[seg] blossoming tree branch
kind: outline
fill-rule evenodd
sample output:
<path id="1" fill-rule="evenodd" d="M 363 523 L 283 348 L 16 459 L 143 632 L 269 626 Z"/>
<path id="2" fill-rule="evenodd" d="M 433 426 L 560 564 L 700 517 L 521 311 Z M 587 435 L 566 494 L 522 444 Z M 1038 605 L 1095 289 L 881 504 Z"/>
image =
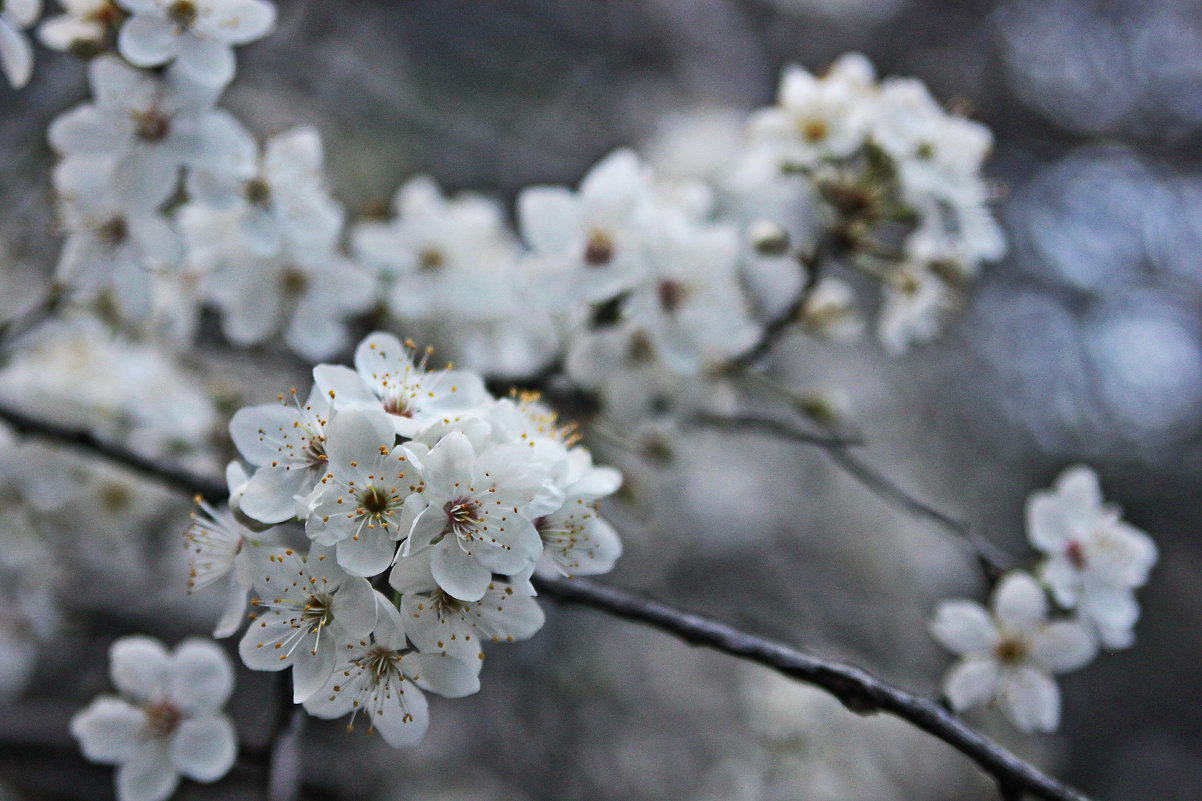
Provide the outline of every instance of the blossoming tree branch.
<path id="1" fill-rule="evenodd" d="M 306 126 L 259 139 L 217 102 L 237 71 L 234 49 L 271 33 L 277 11 L 265 0 L 62 0 L 62 13 L 36 25 L 43 45 L 85 58 L 91 97 L 58 116 L 46 135 L 58 159 L 50 171 L 63 247 L 46 299 L 0 328 L 6 377 L 30 392 L 0 411 L 10 428 L 33 439 L 66 443 L 199 496 L 186 540 L 190 593 L 224 593 L 212 637 L 233 637 L 246 668 L 278 673 L 306 714 L 374 732 L 397 749 L 420 743 L 431 720 L 428 694 L 457 699 L 480 690 L 488 650 L 534 637 L 545 622 L 538 595 L 635 620 L 826 689 L 856 713 L 889 712 L 963 752 L 995 780 L 1003 797 L 1085 798 L 965 725 L 955 713 L 986 705 L 1025 733 L 1056 730 L 1062 713 L 1056 675 L 1083 668 L 1101 652 L 1133 646 L 1140 588 L 1158 558 L 1154 542 L 1105 501 L 1094 471 L 1069 465 L 1051 488 L 1030 494 L 1024 525 L 1035 556 L 1024 564 L 910 492 L 860 456 L 831 399 L 800 394 L 773 378 L 769 358 L 797 338 L 849 339 L 872 331 L 886 353 L 899 355 L 938 336 L 984 264 L 1004 255 L 1004 239 L 988 208 L 993 189 L 981 173 L 993 139 L 986 127 L 944 110 L 917 79 L 880 77 L 866 57 L 845 54 L 819 76 L 795 65 L 783 71 L 776 105 L 750 113 L 739 146 L 700 176 L 661 176 L 631 148 L 607 154 L 575 186 L 532 186 L 519 193 L 513 215 L 480 193 L 447 197 L 431 178 L 416 175 L 398 190 L 391 214 L 351 222 L 328 186 L 319 134 Z M 608 439 L 647 459 L 664 458 L 676 434 L 695 426 L 750 431 L 818 448 L 875 494 L 955 535 L 982 567 L 990 598 L 942 600 L 930 614 L 929 634 L 957 658 L 942 680 L 942 699 L 922 699 L 842 662 L 824 659 L 661 603 L 579 578 L 613 571 L 624 545 L 604 513 L 625 480 L 617 468 L 595 463 L 589 444 Z M 169 647 L 141 634 L 117 639 L 108 654 L 113 688 L 74 715 L 69 728 L 87 759 L 113 766 L 120 801 L 164 801 L 184 779 L 205 783 L 221 779 L 237 760 L 236 730 L 223 710 L 236 674 L 223 647 L 195 637 Z M 197 339 L 200 311 L 212 312 L 233 349 L 280 342 L 311 367 L 312 384 L 222 417 L 209 395 L 176 391 L 164 416 L 157 387 L 187 387 L 179 364 Z M 65 372 L 119 375 L 136 365 L 141 378 L 103 398 L 82 398 L 71 425 L 38 416 L 37 399 Z M 41 17 L 38 0 L 0 1 L 0 67 L 15 88 L 34 76 L 29 31 Z M 204 452 L 212 428 L 224 426 L 237 453 L 220 483 L 173 457 Z M 1 647 L 25 655 L 55 629 L 30 603 L 15 604 L 21 640 Z M 44 580 L 7 545 L 1 566 L 22 587 Z M 33 662 L 19 655 L 1 661 L 14 695 Z M 4 473 L 13 495 L 44 498 L 16 470 Z M 433 353 L 452 355 L 460 368 L 433 363 Z M 349 364 L 317 362 L 353 350 Z M 14 455 L 25 444 L 9 435 L 3 447 Z"/>

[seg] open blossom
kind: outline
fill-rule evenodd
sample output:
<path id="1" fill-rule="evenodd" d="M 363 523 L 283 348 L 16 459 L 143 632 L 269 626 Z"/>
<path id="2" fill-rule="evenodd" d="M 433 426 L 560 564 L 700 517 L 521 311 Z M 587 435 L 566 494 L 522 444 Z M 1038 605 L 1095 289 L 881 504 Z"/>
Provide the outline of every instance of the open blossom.
<path id="1" fill-rule="evenodd" d="M 230 435 L 243 458 L 257 468 L 242 492 L 240 508 L 248 516 L 264 523 L 278 523 L 298 516 L 298 503 L 310 494 L 326 471 L 325 429 L 331 413 L 329 398 L 319 391 L 313 391 L 303 406 L 293 393 L 294 405 L 285 405 L 281 394 L 279 404 L 270 404 L 240 409 L 230 421 Z"/>
<path id="2" fill-rule="evenodd" d="M 337 414 L 327 428 L 328 471 L 321 479 L 312 499 L 306 522 L 306 532 L 315 542 L 336 548 L 336 558 L 341 567 L 354 575 L 371 576 L 384 572 L 392 563 L 398 540 L 407 534 L 400 526 L 402 503 L 421 481 L 416 466 L 409 465 L 405 449 L 395 444 L 396 436 L 387 415 L 379 410 L 347 409 Z"/>
<path id="3" fill-rule="evenodd" d="M 404 503 L 404 521 L 412 521 L 402 553 L 403 558 L 426 548 L 433 549 L 431 568 L 434 578 L 453 598 L 474 602 L 484 596 L 494 572 L 510 576 L 534 567 L 543 546 L 531 519 L 541 513 L 533 509 L 533 502 L 542 491 L 546 471 L 528 461 L 527 449 L 518 444 L 490 446 L 478 454 L 469 439 L 457 431 L 445 435 L 433 448 L 427 449 L 415 442 L 406 446 L 411 461 L 420 465 L 424 483 L 419 491 L 409 496 Z M 550 505 L 555 509 L 562 501 L 562 495 Z"/>
<path id="4" fill-rule="evenodd" d="M 46 47 L 61 51 L 68 51 L 86 56 L 101 52 L 109 33 L 123 20 L 124 14 L 113 0 L 57 0 L 66 13 L 49 17 L 39 26 L 38 33 L 40 40 Z"/>
<path id="5" fill-rule="evenodd" d="M 355 350 L 354 370 L 338 365 L 319 365 L 314 368 L 314 380 L 319 391 L 332 395 L 335 408 L 381 409 L 388 413 L 398 436 L 413 437 L 424 427 L 446 416 L 464 413 L 482 404 L 487 396 L 481 377 L 469 371 L 455 370 L 426 370 L 428 352 L 420 359 L 415 358 L 415 346 L 411 343 L 402 344 L 394 335 L 376 332 L 364 339 Z"/>
<path id="6" fill-rule="evenodd" d="M 134 65 L 141 67 L 160 66 L 172 60 L 189 79 L 204 85 L 223 86 L 233 78 L 236 64 L 231 46 L 245 44 L 267 35 L 274 25 L 276 13 L 274 5 L 264 0 L 116 0 L 133 15 L 121 28 L 118 43 L 121 54 Z"/>
<path id="7" fill-rule="evenodd" d="M 930 632 L 944 647 L 962 656 L 943 678 L 943 691 L 955 710 L 997 703 L 1015 726 L 1024 731 L 1052 731 L 1057 727 L 1060 715 L 1060 694 L 1052 674 L 1074 670 L 1092 661 L 1097 649 L 1086 627 L 1073 621 L 1047 621 L 1048 605 L 1042 588 L 1030 574 L 1015 572 L 1005 575 L 994 590 L 990 611 L 970 600 L 951 600 L 940 603 L 930 624 Z"/>
<path id="8" fill-rule="evenodd" d="M 110 651 L 110 675 L 122 697 L 102 695 L 72 718 L 70 726 L 84 754 L 90 761 L 117 765 L 116 786 L 118 801 L 163 801 L 177 788 L 180 775 L 201 782 L 213 782 L 225 775 L 233 765 L 237 751 L 235 730 L 221 710 L 233 689 L 233 670 L 226 653 L 210 641 L 187 639 L 169 653 L 158 641 L 146 636 L 131 636 L 115 641 Z"/>
<path id="9" fill-rule="evenodd" d="M 305 710 L 319 718 L 336 718 L 351 714 L 347 728 L 352 730 L 356 715 L 362 714 L 369 732 L 378 731 L 388 744 L 397 748 L 415 745 L 423 738 L 429 722 L 427 702 L 421 690 L 426 690 L 450 698 L 463 697 L 479 690 L 479 681 L 475 672 L 460 660 L 443 654 L 421 653 L 409 647 L 400 614 L 390 605 L 386 605 L 371 635 L 351 644 L 339 652 L 339 662 L 323 687 L 304 702 Z"/>
<path id="10" fill-rule="evenodd" d="M 495 578 L 490 581 L 482 598 L 475 601 L 460 601 L 441 588 L 431 573 L 432 550 L 428 549 L 398 560 L 389 577 L 389 585 L 402 594 L 400 608 L 408 637 L 419 650 L 459 658 L 478 674 L 484 658 L 482 647 L 484 642 L 510 642 L 528 639 L 542 627 L 545 621 L 544 613 L 534 597 L 535 591 L 528 578 L 516 577 L 508 581 Z"/>
<path id="11" fill-rule="evenodd" d="M 320 689 L 334 671 L 336 662 L 347 645 L 367 636 L 376 624 L 378 605 L 382 600 L 365 579 L 349 575 L 338 567 L 330 548 L 315 544 L 305 559 L 294 550 L 281 548 L 255 552 L 258 559 L 254 576 L 254 617 L 239 645 L 239 652 L 245 664 L 253 670 L 278 671 L 292 666 L 294 703 L 301 703 Z"/>
<path id="12" fill-rule="evenodd" d="M 230 113 L 213 108 L 219 90 L 195 85 L 170 68 L 162 78 L 134 68 L 114 57 L 102 56 L 89 63 L 88 75 L 95 100 L 62 113 L 51 125 L 47 136 L 52 146 L 60 155 L 114 158 L 115 191 L 122 202 L 152 209 L 164 201 L 177 187 L 179 167 L 204 165 L 212 169 L 226 169 L 252 157 L 254 142 Z"/>
<path id="13" fill-rule="evenodd" d="M 1079 465 L 1068 468 L 1057 478 L 1053 490 L 1033 493 L 1027 501 L 1027 528 L 1030 542 L 1047 556 L 1037 574 L 1051 589 L 1060 606 L 1076 610 L 1080 617 L 1094 627 L 1103 646 L 1111 649 L 1130 646 L 1134 639 L 1132 629 L 1140 613 L 1133 590 L 1144 584 L 1158 554 L 1156 546 L 1144 532 L 1122 520 L 1119 509 L 1103 501 L 1097 476 L 1090 468 Z"/>

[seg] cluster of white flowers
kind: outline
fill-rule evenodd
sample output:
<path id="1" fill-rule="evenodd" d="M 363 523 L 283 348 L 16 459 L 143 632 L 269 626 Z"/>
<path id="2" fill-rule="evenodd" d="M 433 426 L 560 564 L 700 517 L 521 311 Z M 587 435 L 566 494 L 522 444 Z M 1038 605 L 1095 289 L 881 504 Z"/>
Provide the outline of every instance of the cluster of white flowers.
<path id="1" fill-rule="evenodd" d="M 942 109 L 918 79 L 892 77 L 878 82 L 871 62 L 857 53 L 840 57 L 821 78 L 793 65 L 783 72 L 777 106 L 755 112 L 750 119 L 751 148 L 737 178 L 742 189 L 760 192 L 790 174 L 806 175 L 820 210 L 819 223 L 832 237 L 841 264 L 878 281 L 883 291 L 877 326 L 879 339 L 890 353 L 901 354 L 913 343 L 929 342 L 940 332 L 944 312 L 956 306 L 956 290 L 977 273 L 982 262 L 1000 259 L 1006 248 L 1001 232 L 988 211 L 989 190 L 980 173 L 993 141 L 988 128 Z M 804 310 L 812 328 L 822 330 L 831 322 L 844 332 L 853 294 L 847 287 L 836 290 L 827 285 L 823 302 Z M 764 252 L 813 248 L 812 242 L 789 243 L 790 221 L 771 214 L 758 223 L 758 247 Z"/>
<path id="2" fill-rule="evenodd" d="M 1045 555 L 1034 572 L 1012 571 L 1003 576 L 994 589 L 989 611 L 973 600 L 947 600 L 938 606 L 930 625 L 932 636 L 961 657 L 944 678 L 943 691 L 954 708 L 959 710 L 998 702 L 1009 719 L 1023 731 L 1052 731 L 1060 719 L 1060 695 L 1052 674 L 1074 670 L 1092 661 L 1099 647 L 1109 649 L 1129 647 L 1134 641 L 1133 628 L 1139 613 L 1133 590 L 1143 585 L 1157 558 L 1157 548 L 1145 533 L 1121 520 L 1117 508 L 1103 503 L 1096 474 L 1085 466 L 1074 466 L 1064 471 L 1051 492 L 1033 492 L 1027 503 L 1027 531 L 1030 542 Z"/>
<path id="3" fill-rule="evenodd" d="M 276 404 L 241 409 L 232 419 L 229 432 L 252 473 L 234 464 L 228 473 L 233 513 L 205 507 L 186 536 L 192 555 L 192 586 L 197 589 L 230 575 L 229 599 L 216 634 L 234 634 L 250 600 L 251 620 L 238 649 L 251 669 L 276 671 L 291 667 L 295 701 L 320 718 L 364 714 L 368 727 L 396 747 L 418 743 L 429 721 L 422 689 L 455 698 L 478 690 L 484 643 L 527 639 L 544 624 L 530 579 L 536 568 L 572 575 L 608 572 L 621 551 L 620 540 L 598 512 L 599 501 L 619 488 L 621 477 L 613 468 L 597 467 L 568 427 L 531 396 L 492 398 L 478 375 L 467 371 L 426 369 L 426 358 L 387 333 L 368 336 L 356 349 L 354 368 L 322 364 L 314 369 L 315 388 L 304 402 L 294 395 Z M 267 544 L 267 538 L 296 541 L 297 547 Z"/>

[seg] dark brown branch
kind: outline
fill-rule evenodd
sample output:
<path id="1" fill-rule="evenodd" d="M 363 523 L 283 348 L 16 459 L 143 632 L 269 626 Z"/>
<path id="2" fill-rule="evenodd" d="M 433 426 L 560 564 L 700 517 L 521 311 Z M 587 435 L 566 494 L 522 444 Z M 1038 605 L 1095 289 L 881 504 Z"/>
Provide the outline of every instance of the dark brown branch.
<path id="1" fill-rule="evenodd" d="M 860 668 L 804 653 L 780 643 L 760 638 L 719 622 L 655 600 L 579 578 L 570 579 L 538 577 L 533 580 L 540 594 L 560 602 L 589 607 L 613 616 L 649 625 L 699 647 L 707 647 L 769 667 L 787 676 L 826 690 L 859 715 L 884 712 L 897 716 L 965 754 L 1011 792 L 1022 790 L 1049 801 L 1088 801 L 1087 796 L 1044 773 L 972 729 L 937 704 L 887 683 Z"/>
<path id="2" fill-rule="evenodd" d="M 1090 801 L 1084 794 L 1048 776 L 969 727 L 934 702 L 892 686 L 860 668 L 811 655 L 654 600 L 582 579 L 535 578 L 536 587 L 543 595 L 558 601 L 596 609 L 612 616 L 649 625 L 697 646 L 707 647 L 775 669 L 782 674 L 827 690 L 854 712 L 865 714 L 880 711 L 890 713 L 961 751 L 1010 792 L 1026 791 L 1048 801 Z M 121 464 L 178 489 L 220 501 L 225 494 L 224 482 L 142 457 L 86 434 L 39 421 L 33 417 L 0 408 L 0 417 L 22 432 L 78 447 Z M 842 448 L 831 448 L 827 452 L 842 453 Z"/>
<path id="3" fill-rule="evenodd" d="M 140 454 L 125 447 L 104 441 L 84 429 L 64 426 L 43 420 L 18 410 L 0 404 L 0 419 L 20 433 L 35 436 L 43 440 L 101 456 L 152 479 L 170 488 L 196 495 L 215 503 L 228 499 L 229 493 L 224 480 L 199 475 L 191 471 Z"/>

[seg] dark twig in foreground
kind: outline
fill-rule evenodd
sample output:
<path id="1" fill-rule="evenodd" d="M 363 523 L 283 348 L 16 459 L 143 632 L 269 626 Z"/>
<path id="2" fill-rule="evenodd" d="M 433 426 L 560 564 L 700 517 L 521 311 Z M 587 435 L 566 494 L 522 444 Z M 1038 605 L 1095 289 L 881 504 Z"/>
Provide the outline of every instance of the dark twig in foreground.
<path id="1" fill-rule="evenodd" d="M 760 638 L 719 622 L 655 600 L 579 578 L 569 579 L 537 577 L 533 580 L 540 594 L 560 602 L 590 607 L 613 616 L 649 625 L 697 646 L 707 647 L 763 665 L 790 677 L 826 690 L 859 715 L 887 711 L 961 751 L 1011 792 L 1021 790 L 1051 801 L 1089 801 L 1082 793 L 1045 774 L 971 728 L 936 703 L 886 683 L 861 668 L 803 653 L 777 642 Z"/>
<path id="2" fill-rule="evenodd" d="M 586 606 L 619 618 L 650 625 L 692 644 L 707 647 L 775 669 L 785 675 L 827 690 L 850 709 L 862 714 L 883 711 L 896 716 L 961 751 L 995 779 L 1011 797 L 1022 790 L 1048 801 L 1090 801 L 1085 795 L 1048 776 L 969 727 L 936 703 L 888 684 L 860 668 L 810 655 L 655 600 L 581 579 L 536 578 L 536 586 L 543 595 L 563 603 Z M 0 417 L 22 432 L 78 447 L 126 466 L 180 490 L 219 501 L 225 495 L 224 482 L 142 457 L 83 433 L 62 428 L 0 407 Z"/>

